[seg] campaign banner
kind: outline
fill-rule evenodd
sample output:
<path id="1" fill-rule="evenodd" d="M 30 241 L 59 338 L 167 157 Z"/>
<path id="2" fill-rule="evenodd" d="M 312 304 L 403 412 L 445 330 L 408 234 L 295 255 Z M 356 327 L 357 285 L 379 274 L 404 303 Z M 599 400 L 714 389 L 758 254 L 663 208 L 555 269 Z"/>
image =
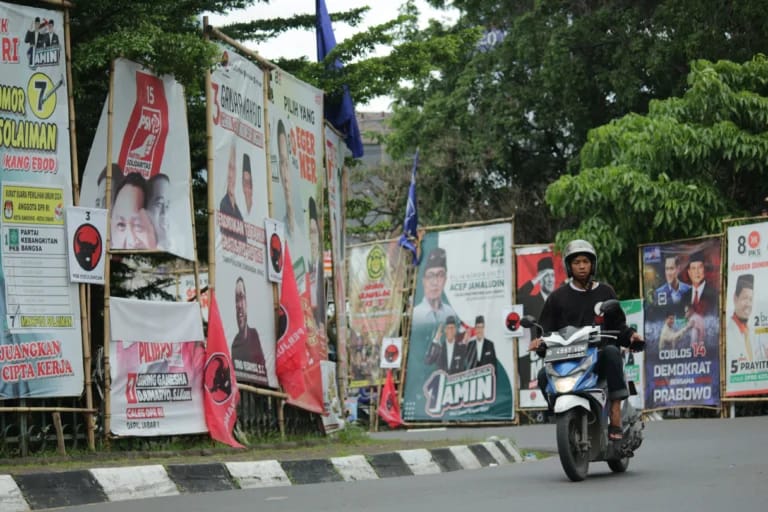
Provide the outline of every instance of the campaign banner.
<path id="1" fill-rule="evenodd" d="M 177 301 L 187 302 L 196 300 L 197 290 L 194 273 L 186 273 L 176 275 L 173 281 L 164 287 L 163 290 L 170 295 Z M 204 321 L 208 322 L 209 295 L 207 290 L 208 284 L 208 272 L 200 272 L 198 278 L 201 292 L 199 300 L 201 311 Z"/>
<path id="2" fill-rule="evenodd" d="M 195 260 L 190 198 L 191 168 L 186 106 L 183 88 L 172 76 L 159 76 L 137 63 L 121 58 L 114 60 L 112 134 L 110 248 L 114 250 L 154 250 L 167 252 L 188 260 Z M 86 165 L 82 182 L 80 206 L 106 208 L 108 102 L 105 102 Z"/>
<path id="3" fill-rule="evenodd" d="M 628 400 L 633 407 L 638 410 L 643 410 L 645 407 L 644 392 L 645 388 L 645 377 L 644 373 L 645 363 L 645 357 L 644 352 L 632 352 L 625 348 L 622 348 L 622 353 L 624 364 L 625 380 L 634 382 L 637 391 L 637 395 L 630 396 Z M 642 299 L 632 299 L 620 301 L 621 306 L 626 316 L 627 324 L 639 333 L 644 333 L 644 320 L 643 303 Z"/>
<path id="4" fill-rule="evenodd" d="M 277 283 L 281 283 L 283 275 L 283 248 L 285 239 L 283 222 L 269 218 L 264 220 L 266 240 L 268 244 L 267 257 L 267 275 L 270 282 Z"/>
<path id="5" fill-rule="evenodd" d="M 324 199 L 325 176 L 324 171 L 324 151 L 323 92 L 303 82 L 276 67 L 270 73 L 272 95 L 268 110 L 269 115 L 270 143 L 272 218 L 282 221 L 285 228 L 285 236 L 291 250 L 293 268 L 307 321 L 308 341 L 311 361 L 317 362 L 328 359 L 326 324 L 325 278 L 323 265 Z"/>
<path id="6" fill-rule="evenodd" d="M 104 284 L 105 250 L 104 243 L 106 239 L 107 221 L 107 212 L 103 209 L 75 207 L 68 207 L 66 211 L 66 218 L 68 241 L 68 254 L 70 281 L 94 284 Z"/>
<path id="7" fill-rule="evenodd" d="M 275 368 L 275 331 L 273 290 L 267 275 L 267 252 L 264 222 L 268 215 L 267 173 L 265 141 L 264 97 L 264 73 L 259 67 L 234 52 L 221 48 L 221 60 L 212 73 L 208 100 L 212 105 L 213 168 L 209 174 L 212 184 L 208 192 L 213 194 L 215 213 L 215 284 L 218 303 L 238 382 L 264 387 L 276 388 L 278 384 Z"/>
<path id="8" fill-rule="evenodd" d="M 322 361 L 320 363 L 322 373 L 324 410 L 321 416 L 324 432 L 328 434 L 342 430 L 345 426 L 343 411 L 337 384 L 336 362 Z"/>
<path id="9" fill-rule="evenodd" d="M 203 399 L 203 369 L 205 358 L 203 327 L 199 309 L 195 303 L 178 303 L 115 298 L 110 299 L 111 409 L 111 432 L 117 435 L 130 436 L 158 436 L 207 432 Z"/>
<path id="10" fill-rule="evenodd" d="M 397 240 L 389 240 L 348 247 L 347 252 L 349 289 L 350 338 L 348 348 L 350 387 L 359 387 L 379 384 L 383 379 L 383 374 L 379 370 L 379 363 L 382 341 L 385 337 L 398 336 L 403 312 L 403 295 L 400 291 L 404 285 L 407 268 L 411 260 L 411 255 L 400 247 Z"/>
<path id="11" fill-rule="evenodd" d="M 422 256 L 418 271 L 406 364 L 403 417 L 407 421 L 468 421 L 511 420 L 515 415 L 515 371 L 513 353 L 513 338 L 505 333 L 505 308 L 512 302 L 512 228 L 510 224 L 494 224 L 485 226 L 427 233 L 421 242 Z"/>
<path id="12" fill-rule="evenodd" d="M 739 226 L 729 227 L 727 233 L 727 287 L 725 311 L 725 394 L 729 397 L 741 397 L 768 393 L 768 293 L 765 286 L 768 281 L 768 221 Z"/>
<path id="13" fill-rule="evenodd" d="M 720 360 L 719 343 L 720 337 L 721 239 L 716 237 L 641 246 L 642 262 L 642 293 L 644 301 L 645 375 L 645 409 L 699 406 L 718 406 L 720 402 Z"/>
<path id="14" fill-rule="evenodd" d="M 79 396 L 83 389 L 82 344 L 78 287 L 69 280 L 65 210 L 72 205 L 72 173 L 70 147 L 67 73 L 62 12 L 17 4 L 0 3 L 0 41 L 2 45 L 0 69 L 0 178 L 3 214 L 0 218 L 2 245 L 0 255 L 0 399 L 38 397 Z"/>
<path id="15" fill-rule="evenodd" d="M 348 347 L 348 329 L 347 292 L 346 280 L 347 272 L 347 264 L 345 256 L 346 244 L 345 234 L 346 230 L 345 205 L 346 201 L 345 186 L 346 169 L 344 162 L 346 152 L 344 140 L 341 135 L 326 122 L 325 133 L 326 176 L 328 195 L 328 212 L 331 247 L 330 251 L 333 280 L 334 313 L 336 325 L 336 347 Z M 348 366 L 349 354 L 347 351 L 345 360 L 339 353 L 339 372 L 349 375 Z"/>
<path id="16" fill-rule="evenodd" d="M 538 319 L 546 299 L 551 292 L 565 282 L 567 275 L 559 253 L 555 255 L 552 244 L 544 245 L 521 246 L 515 247 L 516 285 L 515 303 L 522 306 L 524 315 L 529 314 Z M 523 328 L 522 335 L 518 340 L 519 402 L 520 409 L 539 409 L 547 407 L 546 401 L 538 388 L 537 379 L 538 372 L 543 368 L 543 359 L 528 350 L 531 339 L 531 330 Z"/>
<path id="17" fill-rule="evenodd" d="M 385 337 L 382 342 L 379 367 L 383 369 L 400 369 L 402 362 L 402 337 Z"/>

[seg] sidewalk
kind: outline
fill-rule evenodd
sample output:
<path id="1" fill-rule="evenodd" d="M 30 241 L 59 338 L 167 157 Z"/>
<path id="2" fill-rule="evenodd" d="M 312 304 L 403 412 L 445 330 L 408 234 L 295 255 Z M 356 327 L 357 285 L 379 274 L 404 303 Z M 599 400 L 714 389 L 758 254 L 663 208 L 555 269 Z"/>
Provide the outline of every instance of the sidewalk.
<path id="1" fill-rule="evenodd" d="M 14 512 L 191 493 L 329 482 L 338 482 L 421 475 L 494 466 L 530 460 L 509 438 L 500 438 L 491 433 L 494 429 L 426 429 L 413 431 L 402 430 L 370 434 L 372 441 L 354 445 L 324 442 L 316 444 L 283 443 L 242 453 L 227 449 L 185 454 L 162 453 L 153 459 L 136 457 L 119 460 L 79 460 L 53 466 L 46 465 L 0 466 L 0 512 Z"/>

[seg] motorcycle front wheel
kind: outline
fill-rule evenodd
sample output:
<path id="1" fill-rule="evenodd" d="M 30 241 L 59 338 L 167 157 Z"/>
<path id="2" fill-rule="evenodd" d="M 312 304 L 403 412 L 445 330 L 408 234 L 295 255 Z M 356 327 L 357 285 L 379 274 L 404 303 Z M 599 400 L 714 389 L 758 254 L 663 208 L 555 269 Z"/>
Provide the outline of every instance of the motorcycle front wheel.
<path id="1" fill-rule="evenodd" d="M 582 416 L 587 412 L 579 408 L 575 408 L 567 411 L 557 417 L 557 441 L 558 451 L 562 467 L 570 480 L 575 481 L 581 481 L 585 479 L 587 475 L 589 463 L 589 450 L 581 450 L 582 442 L 587 440 L 582 438 L 582 435 L 588 435 L 587 431 L 582 433 Z"/>
<path id="2" fill-rule="evenodd" d="M 625 458 L 607 460 L 607 464 L 612 471 L 616 473 L 622 473 L 626 471 L 628 467 L 629 463 L 629 457 L 623 457 Z"/>

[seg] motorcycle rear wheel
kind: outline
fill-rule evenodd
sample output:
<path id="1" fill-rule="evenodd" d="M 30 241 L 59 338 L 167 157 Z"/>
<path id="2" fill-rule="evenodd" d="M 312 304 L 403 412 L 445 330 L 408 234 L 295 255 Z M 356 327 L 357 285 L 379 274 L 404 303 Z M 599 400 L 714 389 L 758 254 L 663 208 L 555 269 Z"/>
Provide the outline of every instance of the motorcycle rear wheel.
<path id="1" fill-rule="evenodd" d="M 562 414 L 557 417 L 557 423 L 556 432 L 558 451 L 562 467 L 569 479 L 575 482 L 584 480 L 587 475 L 589 464 L 589 450 L 582 451 L 579 447 L 579 441 L 581 441 L 582 417 L 586 412 L 580 409 L 571 409 Z"/>

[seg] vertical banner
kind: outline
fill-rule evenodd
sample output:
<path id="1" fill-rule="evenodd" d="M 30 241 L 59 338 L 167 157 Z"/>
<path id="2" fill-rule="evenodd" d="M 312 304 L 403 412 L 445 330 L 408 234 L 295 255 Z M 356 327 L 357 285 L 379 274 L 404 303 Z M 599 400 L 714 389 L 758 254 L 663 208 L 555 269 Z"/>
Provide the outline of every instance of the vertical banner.
<path id="1" fill-rule="evenodd" d="M 768 222 L 729 227 L 727 234 L 728 259 L 727 288 L 725 310 L 725 358 L 726 372 L 725 392 L 728 397 L 758 395 L 768 393 L 768 287 Z"/>
<path id="2" fill-rule="evenodd" d="M 645 406 L 644 394 L 645 386 L 645 377 L 644 373 L 645 363 L 645 357 L 644 352 L 638 352 L 634 353 L 622 347 L 622 354 L 624 362 L 624 371 L 626 380 L 634 382 L 638 395 L 630 396 L 628 400 L 635 409 L 642 410 Z M 621 301 L 621 306 L 626 316 L 627 324 L 639 333 L 644 333 L 644 327 L 643 301 L 639 299 Z"/>
<path id="3" fill-rule="evenodd" d="M 328 193 L 328 211 L 333 277 L 334 312 L 336 325 L 336 342 L 339 365 L 338 370 L 345 375 L 349 374 L 347 363 L 349 356 L 349 350 L 340 353 L 338 347 L 348 347 L 347 295 L 346 283 L 347 267 L 345 255 L 345 216 L 344 177 L 345 173 L 344 158 L 346 153 L 344 143 L 340 135 L 326 123 L 325 134 L 326 177 Z M 346 361 L 342 358 L 346 354 Z"/>
<path id="4" fill-rule="evenodd" d="M 720 360 L 719 349 L 720 331 L 721 241 L 719 237 L 641 246 L 643 271 L 642 290 L 644 301 L 644 337 L 647 343 L 645 353 L 646 388 L 645 401 L 646 409 L 699 406 L 718 406 L 720 402 Z"/>
<path id="5" fill-rule="evenodd" d="M 112 432 L 117 435 L 150 436 L 207 432 L 203 400 L 203 368 L 205 361 L 204 337 L 199 307 L 196 303 L 176 303 L 114 298 L 110 300 L 111 351 L 112 357 L 111 374 Z"/>
<path id="6" fill-rule="evenodd" d="M 70 278 L 71 282 L 81 282 L 91 284 L 104 284 L 105 250 L 104 244 L 107 227 L 106 210 L 93 208 L 69 207 L 66 211 L 66 218 L 68 242 L 68 255 Z"/>
<path id="7" fill-rule="evenodd" d="M 0 178 L 3 212 L 0 222 L 2 240 L 0 286 L 0 399 L 34 397 L 79 396 L 83 390 L 82 346 L 78 289 L 69 279 L 64 209 L 72 205 L 72 175 L 69 130 L 68 88 L 62 12 L 14 4 L 0 3 L 0 41 L 2 45 L 0 69 Z"/>
<path id="8" fill-rule="evenodd" d="M 114 250 L 148 249 L 168 252 L 188 260 L 195 260 L 190 198 L 191 169 L 185 97 L 182 86 L 171 76 L 159 77 L 139 64 L 125 59 L 116 59 L 114 63 L 114 107 L 112 119 L 113 136 L 111 174 L 110 248 Z M 106 173 L 108 114 L 105 102 L 86 165 L 82 183 L 81 206 L 105 208 L 106 203 Z"/>
<path id="9" fill-rule="evenodd" d="M 510 224 L 496 224 L 487 226 L 428 233 L 422 241 L 422 258 L 418 273 L 406 366 L 403 417 L 406 421 L 431 420 L 473 421 L 510 420 L 514 418 L 514 382 L 513 339 L 505 333 L 505 310 L 512 301 L 512 229 Z"/>
<path id="10" fill-rule="evenodd" d="M 350 387 L 357 387 L 373 385 L 380 383 L 382 376 L 379 370 L 379 362 L 382 340 L 386 337 L 398 336 L 403 312 L 403 295 L 399 290 L 403 287 L 407 268 L 410 263 L 410 253 L 402 249 L 396 239 L 382 242 L 349 247 L 347 257 L 349 268 L 349 311 L 351 332 L 348 347 L 348 355 L 350 363 Z"/>
<path id="11" fill-rule="evenodd" d="M 345 425 L 341 402 L 338 390 L 336 372 L 336 363 L 329 361 L 321 361 L 320 363 L 322 374 L 322 379 L 324 410 L 321 416 L 324 430 L 326 434 L 332 433 L 343 429 Z"/>
<path id="12" fill-rule="evenodd" d="M 272 287 L 267 277 L 265 219 L 268 215 L 268 204 L 264 117 L 264 75 L 261 69 L 236 53 L 222 49 L 220 63 L 212 73 L 208 102 L 212 102 L 214 162 L 212 191 L 215 211 L 215 254 L 215 283 L 218 302 L 226 337 L 230 345 L 232 359 L 238 381 L 276 389 L 274 305 Z"/>
<path id="13" fill-rule="evenodd" d="M 323 268 L 323 190 L 325 185 L 323 156 L 324 152 L 323 92 L 278 69 L 272 69 L 270 75 L 272 96 L 269 105 L 272 212 L 270 217 L 283 222 L 286 237 L 292 257 L 292 264 L 305 317 L 308 336 L 307 342 L 310 364 L 316 366 L 311 382 L 321 382 L 319 361 L 328 359 L 326 324 L 325 282 Z"/>
<path id="14" fill-rule="evenodd" d="M 538 319 L 545 301 L 549 294 L 566 280 L 567 276 L 560 256 L 555 254 L 551 245 L 544 245 L 519 247 L 515 248 L 516 270 L 516 303 L 522 305 L 524 314 L 530 314 Z M 528 350 L 531 334 L 529 329 L 523 329 L 523 335 L 518 340 L 519 408 L 546 408 L 547 404 L 537 385 L 537 374 L 543 366 L 543 359 Z"/>

